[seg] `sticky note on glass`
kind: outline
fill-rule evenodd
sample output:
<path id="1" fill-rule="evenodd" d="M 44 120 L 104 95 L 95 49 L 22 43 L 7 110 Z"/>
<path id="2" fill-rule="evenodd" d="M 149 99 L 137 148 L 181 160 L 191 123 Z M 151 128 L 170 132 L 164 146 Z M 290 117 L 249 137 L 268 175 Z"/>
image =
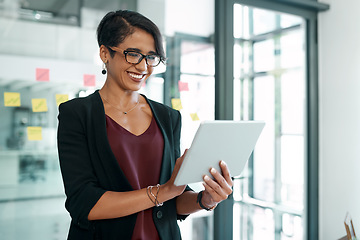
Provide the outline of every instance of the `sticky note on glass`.
<path id="1" fill-rule="evenodd" d="M 55 97 L 57 106 L 58 106 L 62 103 L 68 101 L 69 97 L 68 98 L 68 94 L 56 94 Z"/>
<path id="2" fill-rule="evenodd" d="M 85 74 L 83 76 L 83 82 L 84 86 L 93 87 L 96 85 L 96 79 L 95 75 Z"/>
<path id="3" fill-rule="evenodd" d="M 48 110 L 47 103 L 45 98 L 40 98 L 36 99 L 32 99 L 32 108 L 33 112 L 47 112 Z"/>
<path id="4" fill-rule="evenodd" d="M 4 106 L 9 107 L 13 107 L 20 106 L 21 104 L 20 97 L 20 93 L 14 92 L 4 92 Z"/>
<path id="5" fill-rule="evenodd" d="M 37 141 L 42 140 L 42 127 L 27 127 L 27 132 L 28 140 L 31 141 Z"/>
<path id="6" fill-rule="evenodd" d="M 196 114 L 198 113 L 190 113 L 190 115 L 193 121 L 198 121 L 199 119 L 198 115 Z"/>
<path id="7" fill-rule="evenodd" d="M 183 109 L 182 105 L 181 100 L 177 98 L 173 98 L 172 100 L 171 98 L 172 108 L 178 110 L 179 110 Z"/>
<path id="8" fill-rule="evenodd" d="M 36 81 L 43 81 L 48 82 L 50 78 L 49 73 L 49 69 L 45 68 L 36 68 Z"/>
<path id="9" fill-rule="evenodd" d="M 189 87 L 187 82 L 178 81 L 178 85 L 179 91 L 189 91 Z"/>

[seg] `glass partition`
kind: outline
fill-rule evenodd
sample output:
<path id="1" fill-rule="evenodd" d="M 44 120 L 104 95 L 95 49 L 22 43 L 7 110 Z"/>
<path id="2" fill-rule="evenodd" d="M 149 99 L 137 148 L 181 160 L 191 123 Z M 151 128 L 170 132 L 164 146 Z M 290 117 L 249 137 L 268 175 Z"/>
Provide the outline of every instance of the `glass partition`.
<path id="1" fill-rule="evenodd" d="M 33 1 L 0 1 L 0 27 L 2 36 L 0 43 L 0 60 L 2 68 L 0 77 L 0 238 L 9 239 L 45 240 L 52 239 L 66 239 L 70 218 L 64 207 L 65 197 L 58 161 L 56 141 L 58 106 L 61 102 L 80 96 L 85 96 L 101 88 L 105 80 L 105 76 L 101 74 L 101 65 L 96 38 L 96 28 L 100 20 L 108 11 L 120 9 L 136 10 L 153 20 L 158 25 L 164 36 L 164 46 L 170 46 L 167 50 L 168 63 L 157 68 L 152 76 L 140 90 L 149 98 L 162 103 L 173 102 L 172 107 L 180 110 L 183 121 L 182 139 L 181 143 L 182 151 L 190 146 L 193 137 L 200 121 L 214 118 L 214 47 L 210 37 L 214 34 L 214 0 L 189 1 L 150 1 L 144 0 L 98 1 L 94 0 L 80 1 L 66 1 L 54 0 L 46 2 Z M 184 239 L 212 239 L 212 214 L 206 212 L 193 215 L 180 224 Z M 183 17 L 185 12 L 188 16 L 184 21 L 179 22 Z M 202 188 L 194 185 L 195 190 Z M 177 43 L 172 46 L 169 42 Z"/>

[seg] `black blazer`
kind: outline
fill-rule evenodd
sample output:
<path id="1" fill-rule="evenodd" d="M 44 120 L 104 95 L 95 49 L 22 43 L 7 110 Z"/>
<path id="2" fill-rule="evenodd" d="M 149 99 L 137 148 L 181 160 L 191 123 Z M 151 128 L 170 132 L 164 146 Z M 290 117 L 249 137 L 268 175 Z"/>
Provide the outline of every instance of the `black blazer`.
<path id="1" fill-rule="evenodd" d="M 91 209 L 106 191 L 129 191 L 133 190 L 117 162 L 109 144 L 106 131 L 105 113 L 102 101 L 98 91 L 86 97 L 73 99 L 59 106 L 58 149 L 61 171 L 67 198 L 65 206 L 72 218 L 68 239 L 84 240 L 89 239 L 131 239 L 137 215 L 136 214 L 114 219 L 89 221 L 87 217 Z M 180 144 L 181 116 L 179 112 L 164 105 L 150 100 L 144 96 L 150 106 L 155 119 L 164 137 L 164 150 L 159 183 L 164 184 L 170 177 L 176 160 L 180 155 Z M 186 216 L 180 216 L 176 214 L 176 207 L 175 198 L 164 203 L 163 207 L 155 207 L 153 213 L 154 222 L 161 239 L 181 239 L 179 228 L 177 224 L 177 219 L 185 219 Z"/>

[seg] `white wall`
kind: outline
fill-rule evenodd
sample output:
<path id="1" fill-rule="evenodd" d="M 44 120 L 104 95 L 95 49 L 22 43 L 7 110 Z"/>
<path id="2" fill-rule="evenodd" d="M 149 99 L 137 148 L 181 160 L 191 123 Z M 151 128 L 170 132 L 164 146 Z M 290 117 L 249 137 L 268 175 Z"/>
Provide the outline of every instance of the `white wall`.
<path id="1" fill-rule="evenodd" d="M 137 4 L 139 12 L 149 18 L 156 23 L 163 35 L 169 36 L 173 36 L 175 32 L 207 37 L 214 33 L 214 0 L 184 0 L 180 1 L 172 0 L 138 0 Z"/>
<path id="2" fill-rule="evenodd" d="M 320 82 L 319 102 L 320 116 L 320 187 L 320 203 L 320 239 L 337 239 L 346 234 L 343 221 L 348 210 L 352 216 L 355 228 L 359 236 L 360 229 L 360 102 L 360 0 L 322 0 L 322 2 L 330 4 L 330 10 L 319 14 L 319 42 Z"/>
<path id="3" fill-rule="evenodd" d="M 166 18 L 165 27 L 165 34 L 168 36 L 173 36 L 175 32 L 190 34 L 207 37 L 214 33 L 214 5 L 214 0 L 184 0 L 180 1 L 170 0 L 166 0 L 165 20 Z"/>

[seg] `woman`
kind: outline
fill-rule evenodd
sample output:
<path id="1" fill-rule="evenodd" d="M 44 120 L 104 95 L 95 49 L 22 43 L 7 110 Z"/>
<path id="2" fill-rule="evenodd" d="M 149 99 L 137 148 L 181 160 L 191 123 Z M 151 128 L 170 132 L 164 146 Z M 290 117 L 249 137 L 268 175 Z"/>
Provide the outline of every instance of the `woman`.
<path id="1" fill-rule="evenodd" d="M 104 86 L 89 97 L 74 99 L 59 106 L 58 148 L 60 163 L 67 199 L 65 205 L 72 218 L 68 239 L 181 239 L 176 219 L 185 219 L 187 215 L 202 209 L 211 210 L 232 192 L 232 183 L 228 168 L 224 162 L 220 163 L 221 173 L 211 169 L 209 176 L 204 176 L 204 191 L 196 193 L 185 186 L 175 186 L 173 183 L 184 156 L 180 156 L 180 138 L 181 118 L 179 112 L 164 105 L 150 100 L 137 92 L 152 73 L 155 67 L 165 59 L 161 36 L 159 30 L 153 22 L 136 12 L 119 10 L 107 14 L 100 23 L 97 30 L 100 57 L 105 65 L 103 71 L 107 76 Z M 209 178 L 210 173 L 214 179 Z"/>

